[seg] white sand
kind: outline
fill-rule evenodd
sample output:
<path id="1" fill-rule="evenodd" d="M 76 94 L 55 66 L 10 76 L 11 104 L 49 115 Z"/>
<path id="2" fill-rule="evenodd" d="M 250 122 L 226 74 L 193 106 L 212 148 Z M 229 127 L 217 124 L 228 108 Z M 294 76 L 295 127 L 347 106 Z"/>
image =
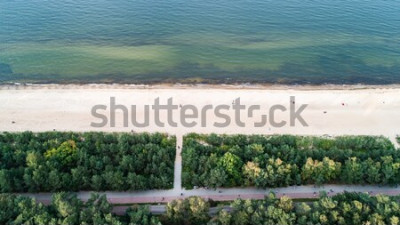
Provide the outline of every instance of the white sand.
<path id="1" fill-rule="evenodd" d="M 0 88 L 0 131 L 49 131 L 55 129 L 61 131 L 129 131 L 166 132 L 174 134 L 181 134 L 191 132 L 214 133 L 273 134 L 332 135 L 383 135 L 392 139 L 400 133 L 400 88 L 383 88 L 328 90 L 257 88 L 214 88 L 210 87 L 194 88 L 160 87 L 153 88 L 113 86 L 57 86 L 30 88 Z M 178 122 L 178 127 L 167 126 L 159 127 L 154 124 L 153 111 L 150 110 L 150 126 L 143 128 L 138 128 L 129 123 L 129 127 L 122 127 L 121 114 L 119 110 L 117 121 L 117 127 L 110 127 L 109 122 L 106 127 L 100 128 L 91 127 L 91 122 L 100 122 L 91 115 L 91 108 L 97 104 L 105 104 L 109 110 L 111 96 L 115 97 L 117 103 L 130 107 L 130 105 L 137 105 L 139 122 L 143 120 L 144 104 L 152 105 L 155 99 L 159 97 L 162 104 L 166 103 L 168 98 L 172 96 L 174 103 L 180 105 L 193 104 L 200 110 L 204 105 L 211 104 L 214 108 L 220 104 L 232 105 L 233 100 L 240 97 L 243 105 L 261 105 L 261 111 L 255 113 L 254 118 L 247 118 L 247 110 L 242 112 L 242 120 L 247 123 L 245 127 L 238 127 L 233 120 L 229 127 L 223 128 L 218 128 L 213 125 L 214 122 L 223 122 L 221 118 L 217 118 L 209 111 L 207 115 L 207 127 L 201 127 L 199 118 L 195 127 L 189 128 L 182 127 Z M 309 104 L 302 114 L 309 126 L 305 127 L 298 123 L 293 128 L 288 125 L 280 128 L 272 127 L 269 123 L 263 127 L 254 127 L 253 123 L 260 120 L 260 114 L 268 114 L 268 108 L 275 104 L 290 105 L 290 96 L 296 96 L 296 109 L 302 104 Z M 275 121 L 288 120 L 288 113 L 277 112 Z M 175 110 L 174 115 L 174 121 L 179 122 L 180 110 Z M 161 119 L 166 122 L 166 113 L 162 112 Z M 230 110 L 229 114 L 234 121 L 234 111 Z M 108 115 L 108 111 L 98 111 Z"/>

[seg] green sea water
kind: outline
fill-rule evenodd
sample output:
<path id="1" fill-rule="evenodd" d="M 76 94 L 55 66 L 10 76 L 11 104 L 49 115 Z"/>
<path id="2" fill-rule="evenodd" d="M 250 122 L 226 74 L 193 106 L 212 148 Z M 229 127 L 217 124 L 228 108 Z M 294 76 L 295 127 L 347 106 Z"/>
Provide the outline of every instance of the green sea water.
<path id="1" fill-rule="evenodd" d="M 259 0 L 234 1 L 230 0 L 134 0 L 130 1 L 116 0 L 69 0 L 63 1 L 47 0 L 0 0 L 0 82 L 72 83 L 111 82 L 137 83 L 156 82 L 210 82 L 215 83 L 250 82 L 316 84 L 328 83 L 341 84 L 357 83 L 380 84 L 400 83 L 400 0 L 353 0 L 347 1 L 329 0 L 287 0 L 283 1 Z"/>

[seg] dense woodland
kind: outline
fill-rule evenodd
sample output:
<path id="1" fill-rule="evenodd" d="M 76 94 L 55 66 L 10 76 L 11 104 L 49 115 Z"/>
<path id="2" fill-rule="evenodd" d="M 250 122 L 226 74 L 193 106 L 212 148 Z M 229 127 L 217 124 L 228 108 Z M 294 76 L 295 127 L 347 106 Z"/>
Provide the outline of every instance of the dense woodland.
<path id="1" fill-rule="evenodd" d="M 321 196 L 318 201 L 312 202 L 294 202 L 288 197 L 275 198 L 272 194 L 263 200 L 237 200 L 231 204 L 233 210 L 229 212 L 223 210 L 208 223 L 210 225 L 234 225 L 249 224 L 253 225 L 270 224 L 329 224 L 336 224 L 357 225 L 364 224 L 379 225 L 390 224 L 394 225 L 399 224 L 400 212 L 400 208 L 399 199 L 382 195 L 378 195 L 375 197 L 360 193 L 344 193 L 333 197 Z"/>
<path id="2" fill-rule="evenodd" d="M 218 135 L 214 134 L 208 135 L 190 134 L 185 136 L 182 155 L 183 159 L 183 170 L 182 177 L 184 186 L 189 189 L 195 186 L 208 187 L 256 186 L 261 188 L 308 184 L 314 184 L 318 185 L 330 183 L 357 184 L 373 184 L 396 185 L 400 183 L 400 151 L 396 150 L 393 145 L 388 139 L 381 137 L 359 136 L 347 136 L 332 138 L 308 137 L 284 135 L 268 136 L 254 135 L 250 136 L 240 135 Z"/>
<path id="3" fill-rule="evenodd" d="M 350 225 L 369 224 L 373 225 L 388 224 L 399 225 L 400 211 L 399 197 L 390 197 L 383 195 L 378 195 L 374 197 L 360 193 L 343 193 L 330 198 L 323 194 L 318 200 L 306 202 L 295 202 L 287 197 L 276 198 L 272 193 L 263 200 L 235 200 L 230 205 L 230 209 L 218 207 L 214 214 L 210 214 L 210 206 L 218 203 L 206 201 L 198 197 L 191 197 L 186 199 L 173 201 L 168 204 L 166 213 L 158 216 L 152 215 L 148 205 L 134 205 L 128 208 L 125 214 L 118 216 L 112 213 L 113 206 L 108 203 L 104 195 L 93 194 L 87 202 L 83 202 L 77 198 L 75 194 L 65 193 L 55 193 L 50 205 L 46 206 L 28 197 L 17 196 L 9 194 L 0 194 L 0 224 L 10 224 L 45 225 L 49 224 L 78 225 L 104 225 L 108 224 L 117 225 L 210 225 L 250 225 L 279 224 L 283 225 L 290 224 L 346 224 Z"/>
<path id="4" fill-rule="evenodd" d="M 21 133 L 0 133 L 0 192 L 44 192 L 90 190 L 98 191 L 113 190 L 129 190 L 162 189 L 172 188 L 176 142 L 175 137 L 170 137 L 164 134 L 157 133 L 153 134 L 111 133 L 90 132 L 86 133 L 56 132 L 35 133 L 29 132 Z"/>

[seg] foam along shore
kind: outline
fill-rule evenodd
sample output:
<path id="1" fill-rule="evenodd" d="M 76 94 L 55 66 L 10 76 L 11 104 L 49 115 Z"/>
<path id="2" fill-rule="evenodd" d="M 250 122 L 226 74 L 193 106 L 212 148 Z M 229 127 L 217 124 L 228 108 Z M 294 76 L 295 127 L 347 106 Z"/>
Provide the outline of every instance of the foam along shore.
<path id="1" fill-rule="evenodd" d="M 245 85 L 237 86 L 212 86 L 158 85 L 154 86 L 138 85 L 94 85 L 3 85 L 0 89 L 0 131 L 50 131 L 54 130 L 63 131 L 89 131 L 160 132 L 166 132 L 174 134 L 182 134 L 192 132 L 204 133 L 283 134 L 308 135 L 384 135 L 394 140 L 395 136 L 400 134 L 400 87 L 394 86 L 325 86 L 318 87 L 306 86 L 249 86 Z M 155 119 L 155 113 L 153 107 L 157 98 L 160 105 L 167 105 L 169 97 L 175 106 L 169 119 L 168 110 L 161 110 L 158 117 L 164 126 L 160 126 Z M 308 106 L 300 113 L 307 125 L 306 127 L 296 119 L 295 124 L 290 125 L 290 117 L 291 107 L 298 111 L 303 104 Z M 111 98 L 118 105 L 126 107 L 128 112 L 120 109 L 115 109 L 115 127 L 111 123 L 110 111 L 112 103 Z M 185 118 L 186 123 L 182 124 L 182 113 L 191 114 L 192 110 L 181 110 L 188 105 L 193 105 L 197 110 L 197 117 Z M 144 122 L 146 118 L 146 104 L 149 109 L 149 125 L 143 127 L 135 126 L 131 121 Z M 225 114 L 230 120 L 229 125 L 219 127 L 214 124 L 228 122 L 224 118 L 216 114 L 216 108 L 220 105 L 220 113 Z M 240 110 L 239 124 L 234 109 L 238 98 L 245 108 Z M 100 127 L 92 126 L 103 121 L 98 114 L 104 116 L 108 123 Z M 271 108 L 277 104 L 285 108 L 275 110 L 271 117 Z M 271 122 L 288 122 L 283 126 L 277 126 Z M 96 112 L 97 117 L 93 113 L 93 107 L 103 105 Z M 124 114 L 127 114 L 128 124 L 124 124 Z M 268 123 L 262 123 L 264 114 Z M 254 109 L 250 112 L 251 106 L 260 106 Z M 212 106 L 202 114 L 203 109 Z M 171 125 L 168 119 L 176 123 Z"/>

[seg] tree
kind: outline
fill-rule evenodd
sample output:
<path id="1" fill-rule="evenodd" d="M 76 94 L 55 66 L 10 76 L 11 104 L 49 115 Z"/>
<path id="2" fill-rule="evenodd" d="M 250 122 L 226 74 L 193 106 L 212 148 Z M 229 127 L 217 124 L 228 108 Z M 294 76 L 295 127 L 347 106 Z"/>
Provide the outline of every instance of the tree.
<path id="1" fill-rule="evenodd" d="M 288 212 L 292 211 L 293 207 L 293 203 L 291 199 L 286 196 L 284 196 L 280 198 L 278 205 L 278 207 L 282 209 L 286 212 Z"/>
<path id="2" fill-rule="evenodd" d="M 175 200 L 167 204 L 167 211 L 166 216 L 169 222 L 173 224 L 184 224 L 185 218 L 187 219 L 188 218 L 187 213 L 188 205 L 187 207 L 188 202 L 183 200 Z"/>
<path id="3" fill-rule="evenodd" d="M 392 156 L 385 156 L 380 158 L 383 160 L 382 164 L 383 182 L 385 184 L 393 184 L 397 182 L 395 181 L 399 174 L 400 164 L 400 163 L 394 163 Z"/>
<path id="4" fill-rule="evenodd" d="M 248 162 L 247 162 L 243 169 L 243 174 L 245 177 L 246 178 L 245 181 L 247 185 L 254 185 L 256 180 L 260 175 L 261 173 L 261 169 L 258 165 L 258 163 L 255 163 L 250 161 Z"/>
<path id="5" fill-rule="evenodd" d="M 231 224 L 231 220 L 232 218 L 231 214 L 229 214 L 226 210 L 222 210 L 218 213 L 217 222 L 218 220 L 218 224 L 223 225 L 227 225 Z"/>
<path id="6" fill-rule="evenodd" d="M 0 194 L 0 224 L 6 224 L 9 222 L 7 221 L 12 221 L 18 214 L 17 208 L 15 202 L 15 196 L 10 194 Z"/>
<path id="7" fill-rule="evenodd" d="M 71 140 L 70 140 L 63 142 L 58 148 L 54 148 L 49 150 L 44 153 L 44 155 L 47 159 L 54 160 L 62 164 L 62 168 L 68 167 L 72 167 L 76 163 L 77 157 L 77 147 L 75 141 Z"/>
<path id="8" fill-rule="evenodd" d="M 215 187 L 213 188 L 224 186 L 222 185 L 226 184 L 227 177 L 228 177 L 225 172 L 222 168 L 217 167 L 217 168 L 212 168 L 209 176 L 209 179 L 205 181 L 206 186 L 211 187 Z"/>
<path id="9" fill-rule="evenodd" d="M 234 225 L 239 225 L 246 224 L 249 219 L 249 218 L 246 212 L 242 211 L 241 211 L 234 213 L 232 218 L 233 224 Z"/>
<path id="10" fill-rule="evenodd" d="M 129 224 L 134 225 L 161 225 L 161 223 L 158 218 L 154 216 L 151 214 L 148 206 L 144 206 L 134 205 L 136 206 L 132 206 L 127 209 L 126 213 L 129 219 Z"/>
<path id="11" fill-rule="evenodd" d="M 49 215 L 49 214 L 46 209 L 41 203 L 37 204 L 35 200 L 30 198 L 24 197 L 17 197 L 15 200 L 16 204 L 15 206 L 17 214 L 18 214 L 15 219 L 10 223 L 13 224 L 39 224 L 43 225 L 51 223 L 56 221 Z"/>
<path id="12" fill-rule="evenodd" d="M 399 221 L 399 217 L 395 216 L 392 216 L 390 219 L 390 224 L 394 225 L 398 225 L 400 220 Z"/>
<path id="13" fill-rule="evenodd" d="M 84 207 L 81 211 L 79 216 L 80 224 L 84 225 L 99 224 L 121 224 L 119 220 L 112 215 L 112 206 L 107 200 L 106 196 L 104 195 L 100 195 L 92 193 L 90 197 L 86 203 L 85 203 Z"/>
<path id="14" fill-rule="evenodd" d="M 233 154 L 229 152 L 227 152 L 220 158 L 219 163 L 218 161 L 220 167 L 224 169 L 224 170 L 228 176 L 230 186 L 234 186 L 241 183 L 241 170 L 243 163 L 241 159 L 236 155 Z"/>
<path id="15" fill-rule="evenodd" d="M 381 169 L 381 163 L 379 162 L 375 162 L 370 158 L 367 159 L 367 160 L 362 163 L 363 171 L 365 171 L 365 175 L 367 183 L 372 184 L 378 184 L 382 182 L 382 175 L 380 171 Z"/>
<path id="16" fill-rule="evenodd" d="M 70 224 L 78 224 L 79 222 L 80 217 L 79 217 L 82 207 L 82 203 L 77 197 L 75 194 L 65 193 L 66 192 L 62 192 L 60 193 L 54 194 L 52 198 L 52 205 L 57 213 L 59 220 L 58 218 L 58 223 L 67 225 Z"/>
<path id="17" fill-rule="evenodd" d="M 193 221 L 194 221 L 195 224 L 199 224 L 207 222 L 209 218 L 208 214 L 209 210 L 209 203 L 200 197 L 190 197 L 188 198 L 190 211 L 191 212 L 190 216 L 191 216 L 190 220 Z"/>
<path id="18" fill-rule="evenodd" d="M 92 180 L 92 183 L 91 188 L 94 188 L 92 189 L 98 191 L 103 190 L 103 178 L 99 175 L 94 175 L 91 180 Z"/>
<path id="19" fill-rule="evenodd" d="M 296 170 L 296 166 L 291 165 L 284 162 L 279 158 L 275 159 L 274 158 L 270 158 L 265 169 L 262 169 L 260 174 L 256 180 L 256 186 L 261 187 L 268 187 L 287 186 L 293 182 L 292 174 Z"/>
<path id="20" fill-rule="evenodd" d="M 319 185 L 324 183 L 325 182 L 330 181 L 336 178 L 340 173 L 341 167 L 341 163 L 333 161 L 327 157 L 324 157 L 323 161 L 321 162 L 317 160 L 313 160 L 312 158 L 308 158 L 306 163 L 303 168 L 302 172 L 302 176 L 303 180 L 308 181 L 313 181 L 317 184 Z"/>
<path id="21" fill-rule="evenodd" d="M 188 198 L 184 200 L 175 200 L 167 204 L 167 213 L 166 215 L 169 222 L 173 224 L 206 224 L 209 219 L 208 213 L 209 211 L 209 203 L 205 201 L 199 197 L 194 196 Z"/>
<path id="22" fill-rule="evenodd" d="M 12 183 L 12 177 L 10 177 L 9 171 L 5 169 L 1 169 L 0 172 L 0 191 L 3 192 L 9 192 L 13 190 Z"/>
<path id="23" fill-rule="evenodd" d="M 363 175 L 364 175 L 363 172 L 362 166 L 358 161 L 356 157 L 351 157 L 353 158 L 350 158 L 345 162 L 342 174 L 342 178 L 345 183 L 353 184 L 357 184 L 362 183 L 364 182 Z"/>
<path id="24" fill-rule="evenodd" d="M 52 170 L 49 174 L 48 181 L 49 185 L 49 189 L 52 191 L 56 191 L 61 189 L 63 185 L 62 181 L 61 183 L 61 178 L 59 172 L 55 170 Z"/>

